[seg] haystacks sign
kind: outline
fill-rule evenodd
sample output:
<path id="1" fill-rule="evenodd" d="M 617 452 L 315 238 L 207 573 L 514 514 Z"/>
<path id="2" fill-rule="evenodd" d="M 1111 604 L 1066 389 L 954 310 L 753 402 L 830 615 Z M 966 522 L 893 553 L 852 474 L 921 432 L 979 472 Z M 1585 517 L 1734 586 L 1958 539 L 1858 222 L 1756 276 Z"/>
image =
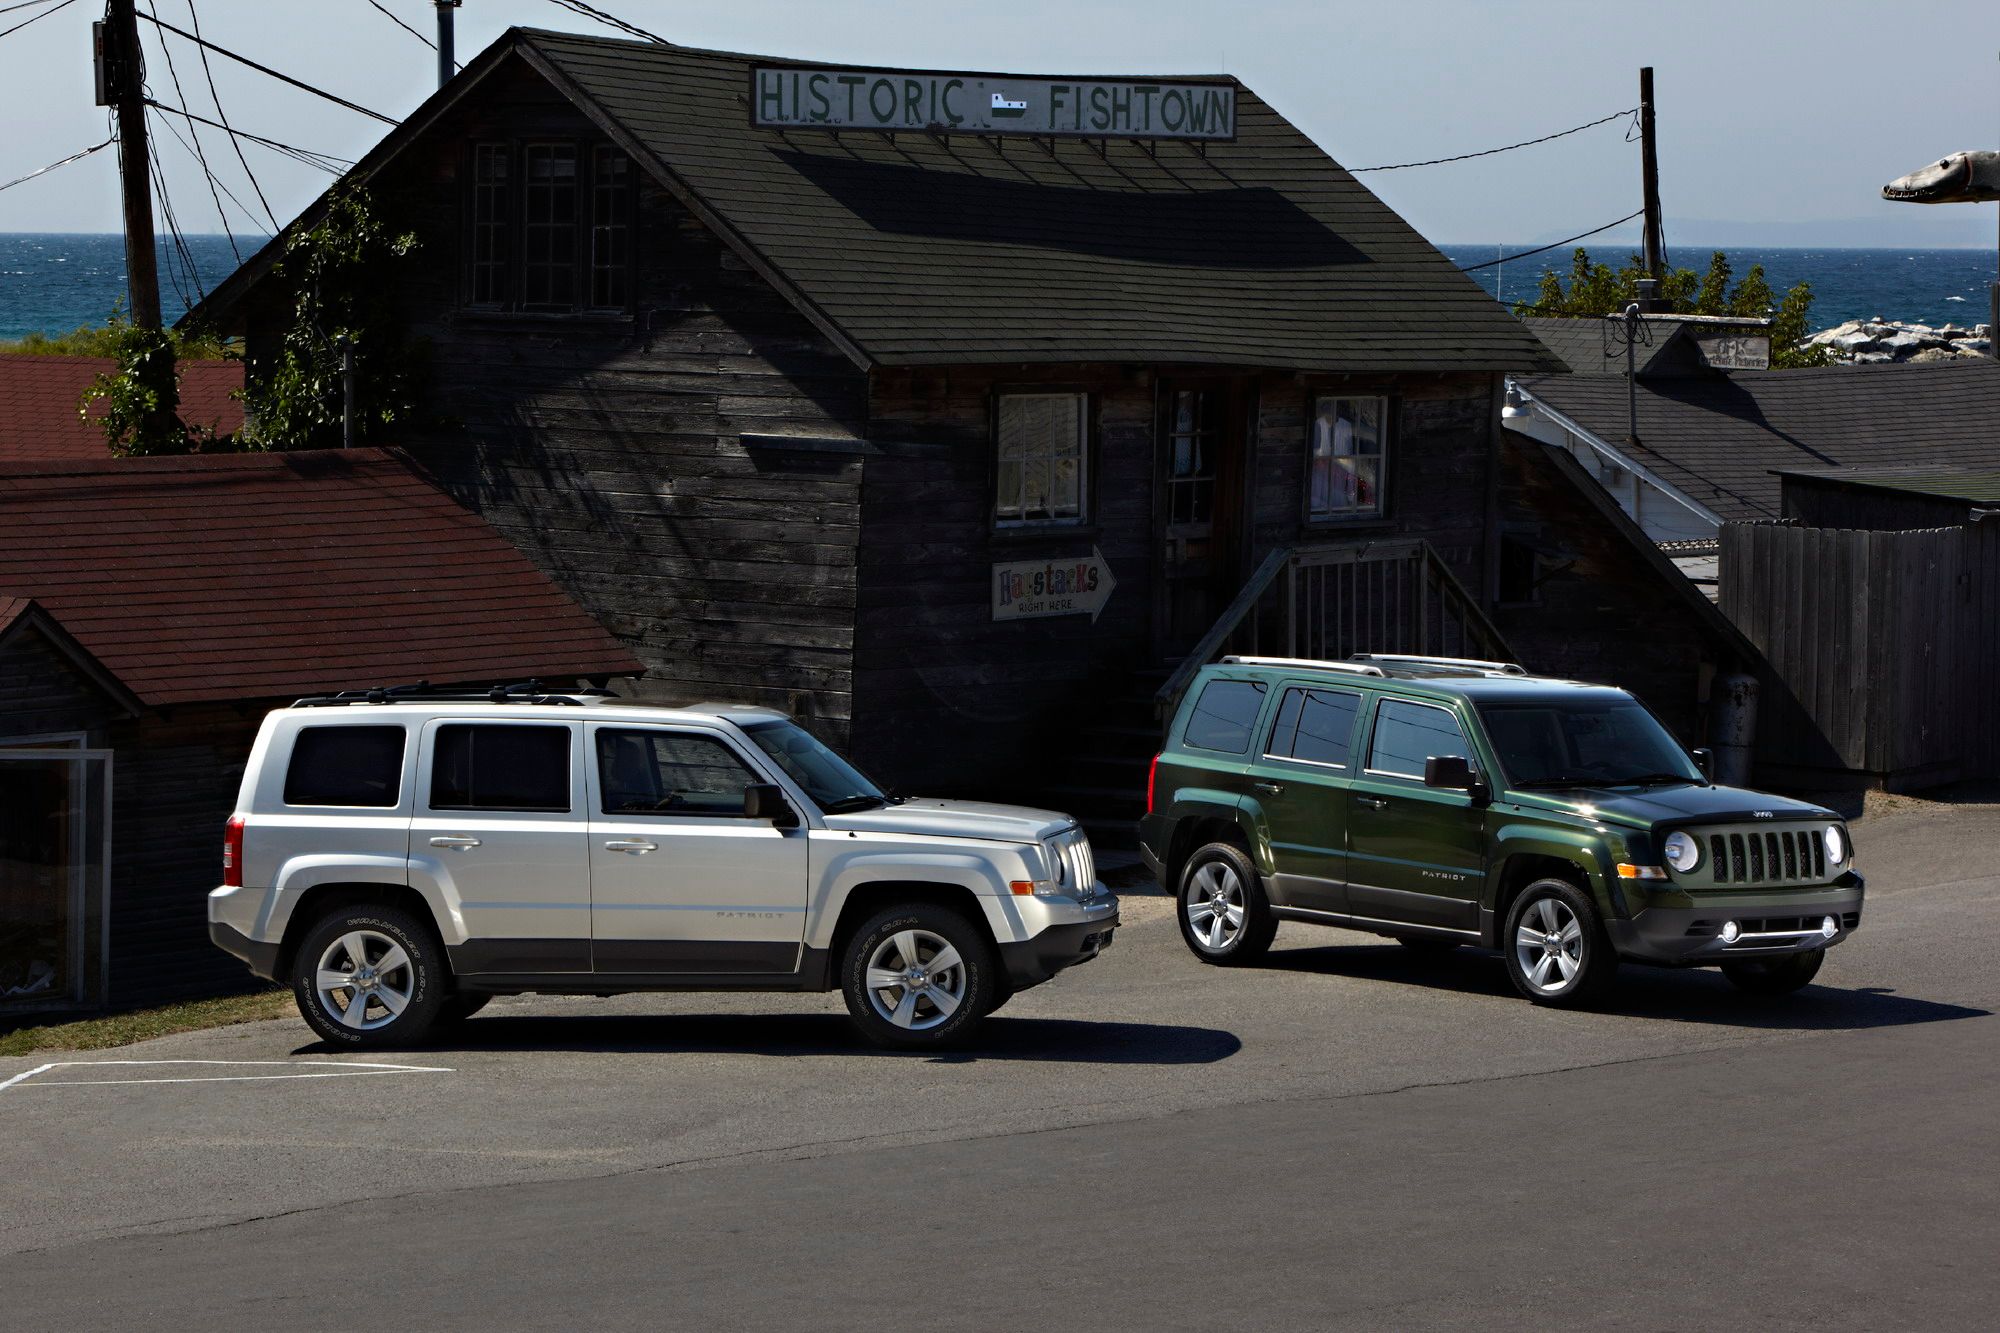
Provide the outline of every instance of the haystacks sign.
<path id="1" fill-rule="evenodd" d="M 1101 552 L 1094 548 L 1089 556 L 1064 560 L 999 563 L 992 566 L 992 617 L 995 621 L 1086 614 L 1096 621 L 1117 584 Z"/>
<path id="2" fill-rule="evenodd" d="M 1023 79 L 986 75 L 763 67 L 752 70 L 751 102 L 753 124 L 770 127 L 902 131 L 948 130 L 963 133 L 1133 137 L 1163 139 L 1226 140 L 1235 138 L 1235 86 L 1231 83 Z"/>

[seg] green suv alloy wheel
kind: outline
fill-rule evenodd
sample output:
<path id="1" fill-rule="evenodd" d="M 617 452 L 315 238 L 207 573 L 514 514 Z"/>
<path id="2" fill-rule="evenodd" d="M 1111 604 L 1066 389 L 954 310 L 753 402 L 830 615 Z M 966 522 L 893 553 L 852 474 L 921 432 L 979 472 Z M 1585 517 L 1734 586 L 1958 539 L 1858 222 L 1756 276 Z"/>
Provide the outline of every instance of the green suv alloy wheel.
<path id="1" fill-rule="evenodd" d="M 1211 964 L 1230 966 L 1251 963 L 1267 952 L 1278 928 L 1259 878 L 1247 855 L 1235 845 L 1217 842 L 1202 847 L 1189 858 L 1182 876 L 1177 914 L 1183 938 L 1197 957 Z"/>
<path id="2" fill-rule="evenodd" d="M 1546 878 L 1527 886 L 1513 903 L 1503 939 L 1508 975 L 1517 989 L 1533 1002 L 1560 1008 L 1588 1005 L 1601 997 L 1615 979 L 1619 962 L 1589 896 L 1567 881 Z"/>

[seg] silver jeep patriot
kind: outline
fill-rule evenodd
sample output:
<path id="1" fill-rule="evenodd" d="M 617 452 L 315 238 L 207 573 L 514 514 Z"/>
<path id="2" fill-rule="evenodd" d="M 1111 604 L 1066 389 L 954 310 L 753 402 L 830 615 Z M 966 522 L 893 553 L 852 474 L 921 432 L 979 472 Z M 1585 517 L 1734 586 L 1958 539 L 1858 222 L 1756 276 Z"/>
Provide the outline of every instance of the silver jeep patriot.
<path id="1" fill-rule="evenodd" d="M 1035 809 L 890 796 L 784 714 L 742 706 L 642 707 L 599 695 L 510 691 L 475 694 L 383 689 L 304 700 L 265 718 L 225 838 L 223 884 L 209 895 L 210 937 L 258 975 L 290 983 L 304 1019 L 332 1045 L 355 1048 L 415 1042 L 436 1023 L 466 1018 L 496 994 L 545 992 L 607 995 L 646 990 L 842 990 L 854 1024 L 876 1045 L 930 1049 L 961 1041 L 1006 998 L 1102 951 L 1118 923 L 1118 902 L 1097 883 L 1089 841 L 1071 818 Z"/>

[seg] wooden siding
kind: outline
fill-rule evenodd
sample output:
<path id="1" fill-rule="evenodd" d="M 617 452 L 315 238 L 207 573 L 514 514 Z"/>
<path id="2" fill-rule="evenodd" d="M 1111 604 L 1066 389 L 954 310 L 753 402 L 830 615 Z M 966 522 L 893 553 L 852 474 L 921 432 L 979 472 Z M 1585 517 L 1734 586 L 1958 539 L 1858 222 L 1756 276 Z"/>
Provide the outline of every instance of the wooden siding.
<path id="1" fill-rule="evenodd" d="M 1788 772 L 1801 769 L 1865 775 L 1893 789 L 1992 775 L 1999 746 L 1990 684 L 2000 663 L 1993 619 L 2000 575 L 2000 535 L 1980 526 L 1895 532 L 1871 532 L 1759 524 L 1729 524 L 1722 531 L 1722 607 L 1766 653 L 1776 678 L 1763 681 L 1757 741 L 1759 762 Z"/>
<path id="2" fill-rule="evenodd" d="M 425 262 L 403 296 L 415 331 L 426 343 L 432 409 L 447 425 L 403 442 L 448 491 L 488 520 L 637 655 L 648 671 L 621 693 L 677 701 L 716 699 L 773 704 L 815 722 L 830 741 L 845 740 L 850 714 L 866 378 L 823 335 L 649 177 L 638 184 L 631 313 L 562 316 L 479 312 L 462 308 L 461 180 L 467 144 L 481 139 L 571 138 L 587 146 L 604 141 L 593 125 L 537 77 L 521 70 L 398 161 L 375 186 L 389 217 L 417 232 Z"/>
<path id="3" fill-rule="evenodd" d="M 0 647 L 0 740 L 58 733 L 91 732 L 123 714 L 123 709 L 64 653 L 30 625 L 9 636 Z"/>

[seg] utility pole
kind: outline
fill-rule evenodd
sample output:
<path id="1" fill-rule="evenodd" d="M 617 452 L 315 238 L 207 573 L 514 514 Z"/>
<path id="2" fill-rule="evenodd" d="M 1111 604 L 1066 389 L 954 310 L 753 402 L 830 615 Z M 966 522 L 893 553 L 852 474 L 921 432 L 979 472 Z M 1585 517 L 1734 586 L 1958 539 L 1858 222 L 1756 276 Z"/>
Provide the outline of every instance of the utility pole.
<path id="1" fill-rule="evenodd" d="M 348 334 L 342 333 L 336 339 L 336 347 L 339 353 L 342 384 L 342 448 L 354 448 L 356 374 L 354 350 L 352 340 Z"/>
<path id="2" fill-rule="evenodd" d="M 1653 79 L 1653 67 L 1643 67 L 1640 72 L 1640 127 L 1642 150 L 1643 220 L 1643 263 L 1653 287 L 1646 295 L 1644 309 L 1657 309 L 1658 284 L 1665 278 L 1665 262 L 1663 228 L 1658 182 Z"/>
<path id="3" fill-rule="evenodd" d="M 94 25 L 98 104 L 115 107 L 118 131 L 129 305 L 132 321 L 137 327 L 156 330 L 162 327 L 150 181 L 150 166 L 143 94 L 143 54 L 136 27 L 135 0 L 107 0 L 106 19 Z"/>
<path id="4" fill-rule="evenodd" d="M 450 81 L 455 71 L 454 46 L 455 9 L 459 7 L 461 0 L 435 0 L 437 28 L 438 83 L 441 88 Z"/>

